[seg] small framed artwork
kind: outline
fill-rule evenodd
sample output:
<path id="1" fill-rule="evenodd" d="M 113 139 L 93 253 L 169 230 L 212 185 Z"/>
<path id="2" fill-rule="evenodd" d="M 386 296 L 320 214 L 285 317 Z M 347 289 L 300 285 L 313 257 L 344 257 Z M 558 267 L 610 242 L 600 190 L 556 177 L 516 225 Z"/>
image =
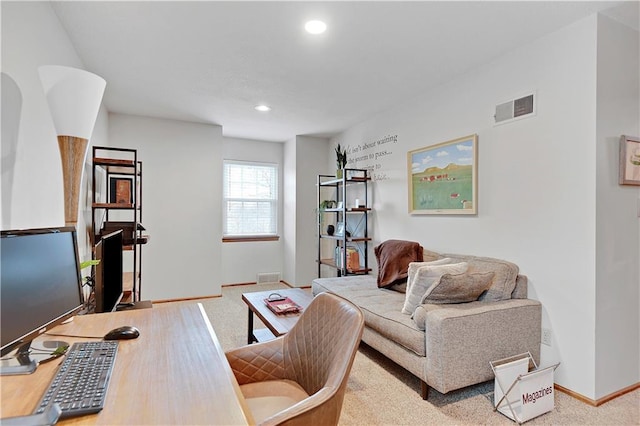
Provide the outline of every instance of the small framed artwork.
<path id="1" fill-rule="evenodd" d="M 117 204 L 133 204 L 134 202 L 133 178 L 121 177 L 110 177 L 109 182 L 109 202 Z"/>
<path id="2" fill-rule="evenodd" d="M 477 134 L 467 136 L 408 152 L 407 161 L 409 194 L 408 192 L 409 214 L 477 214 Z"/>
<path id="3" fill-rule="evenodd" d="M 334 236 L 343 237 L 345 233 L 345 223 L 343 222 L 338 222 L 336 224 L 336 228 Z"/>
<path id="4" fill-rule="evenodd" d="M 640 138 L 622 135 L 620 139 L 619 168 L 619 184 L 624 185 L 640 185 Z"/>

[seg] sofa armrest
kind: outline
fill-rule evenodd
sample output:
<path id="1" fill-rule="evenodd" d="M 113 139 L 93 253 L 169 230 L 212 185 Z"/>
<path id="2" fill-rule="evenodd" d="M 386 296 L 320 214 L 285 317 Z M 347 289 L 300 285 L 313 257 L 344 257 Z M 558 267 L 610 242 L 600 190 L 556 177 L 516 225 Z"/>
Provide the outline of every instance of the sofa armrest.
<path id="1" fill-rule="evenodd" d="M 427 362 L 425 374 L 429 385 L 443 393 L 469 385 L 493 379 L 494 375 L 489 362 L 529 351 L 538 363 L 540 354 L 541 324 L 541 302 L 528 299 L 512 299 L 495 302 L 476 302 L 447 305 L 420 305 L 413 316 L 417 324 L 425 328 L 426 337 L 425 341 Z"/>

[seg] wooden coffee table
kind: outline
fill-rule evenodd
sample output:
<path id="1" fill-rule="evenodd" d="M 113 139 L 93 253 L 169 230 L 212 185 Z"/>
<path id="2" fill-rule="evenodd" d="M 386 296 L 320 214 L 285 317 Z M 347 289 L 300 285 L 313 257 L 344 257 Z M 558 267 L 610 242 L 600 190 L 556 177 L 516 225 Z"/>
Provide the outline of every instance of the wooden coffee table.
<path id="1" fill-rule="evenodd" d="M 288 297 L 299 305 L 305 310 L 313 299 L 311 293 L 302 289 L 296 288 L 294 289 L 284 289 L 245 293 L 242 294 L 242 300 L 248 305 L 248 344 L 256 342 L 269 340 L 287 333 L 295 324 L 300 316 L 302 312 L 287 314 L 275 314 L 265 304 L 264 299 L 268 298 L 270 294 L 277 293 L 285 297 Z M 267 327 L 267 329 L 254 330 L 254 313 Z"/>

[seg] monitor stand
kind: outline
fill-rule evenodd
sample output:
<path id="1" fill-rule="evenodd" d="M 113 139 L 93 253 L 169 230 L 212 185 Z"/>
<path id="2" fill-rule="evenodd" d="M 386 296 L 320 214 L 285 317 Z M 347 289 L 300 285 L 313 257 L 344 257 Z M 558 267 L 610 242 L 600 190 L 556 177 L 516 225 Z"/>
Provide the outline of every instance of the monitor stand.
<path id="1" fill-rule="evenodd" d="M 0 360 L 0 376 L 9 375 L 19 375 L 30 374 L 34 372 L 39 364 L 47 362 L 57 358 L 65 354 L 69 346 L 68 342 L 60 341 L 42 341 L 43 348 L 31 348 L 31 341 L 22 344 L 10 357 Z"/>

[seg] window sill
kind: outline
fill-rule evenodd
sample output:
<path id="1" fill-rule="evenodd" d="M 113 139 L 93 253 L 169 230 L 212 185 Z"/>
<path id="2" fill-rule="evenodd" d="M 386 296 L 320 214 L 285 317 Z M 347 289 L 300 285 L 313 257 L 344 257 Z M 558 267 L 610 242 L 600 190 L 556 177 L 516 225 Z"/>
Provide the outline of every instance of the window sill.
<path id="1" fill-rule="evenodd" d="M 274 241 L 279 241 L 279 235 L 271 235 L 269 236 L 227 236 L 222 238 L 222 243 L 239 242 L 251 242 Z"/>

